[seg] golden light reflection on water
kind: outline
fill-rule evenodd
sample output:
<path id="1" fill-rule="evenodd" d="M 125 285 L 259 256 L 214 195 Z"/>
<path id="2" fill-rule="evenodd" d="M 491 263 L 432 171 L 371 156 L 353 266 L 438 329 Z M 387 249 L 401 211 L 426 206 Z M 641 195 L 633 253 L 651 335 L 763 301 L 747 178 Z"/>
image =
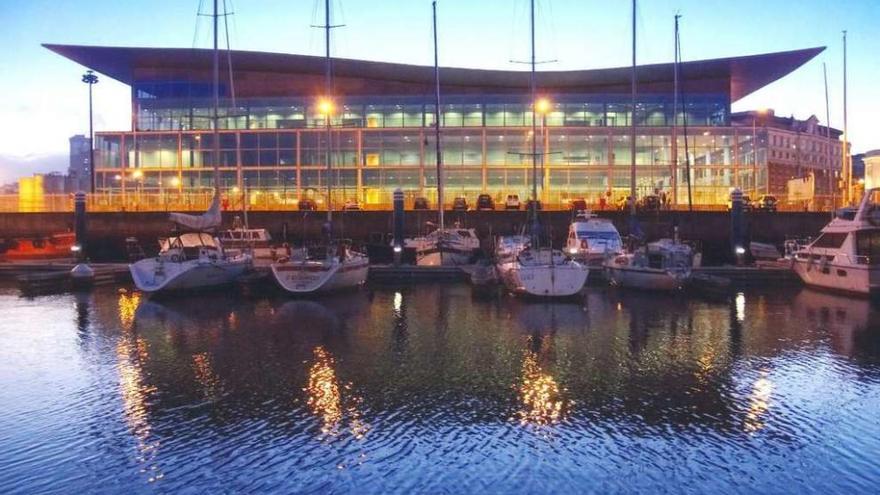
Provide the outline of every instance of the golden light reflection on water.
<path id="1" fill-rule="evenodd" d="M 121 292 L 117 301 L 119 318 L 122 328 L 127 330 L 131 328 L 134 321 L 136 311 L 141 301 L 141 295 L 137 292 L 127 293 Z"/>
<path id="2" fill-rule="evenodd" d="M 745 320 L 746 301 L 745 294 L 740 292 L 735 295 L 735 305 L 736 317 L 737 321 L 742 322 Z"/>
<path id="3" fill-rule="evenodd" d="M 222 383 L 218 375 L 214 372 L 211 357 L 207 352 L 192 355 L 193 363 L 193 369 L 195 374 L 195 378 L 202 387 L 202 392 L 207 399 L 216 400 L 222 391 Z"/>
<path id="4" fill-rule="evenodd" d="M 772 382 L 766 377 L 766 373 L 762 373 L 760 378 L 757 379 L 753 385 L 752 391 L 749 397 L 749 407 L 744 420 L 744 429 L 746 432 L 753 433 L 763 429 L 766 425 L 764 419 L 769 409 L 773 386 Z"/>
<path id="5" fill-rule="evenodd" d="M 522 370 L 522 381 L 519 391 L 522 408 L 518 411 L 517 416 L 522 425 L 529 424 L 544 425 L 556 423 L 562 418 L 566 404 L 559 386 L 554 377 L 543 370 L 539 363 L 538 354 L 528 349 L 525 354 Z"/>
<path id="6" fill-rule="evenodd" d="M 403 299 L 403 296 L 401 292 L 395 292 L 393 302 L 393 310 L 396 315 L 401 315 Z"/>
<path id="7" fill-rule="evenodd" d="M 321 432 L 326 435 L 335 436 L 340 435 L 343 419 L 348 418 L 348 428 L 354 437 L 360 439 L 367 433 L 369 427 L 362 421 L 357 406 L 362 402 L 360 398 L 351 393 L 352 387 L 350 382 L 341 386 L 336 374 L 334 357 L 320 345 L 314 349 L 314 362 L 309 370 L 308 384 L 305 390 L 308 396 L 308 405 L 313 413 L 322 421 Z"/>
<path id="8" fill-rule="evenodd" d="M 159 445 L 159 441 L 151 440 L 151 427 L 148 416 L 147 405 L 150 395 L 156 391 L 156 387 L 147 384 L 141 364 L 149 358 L 149 351 L 147 343 L 144 339 L 128 335 L 124 335 L 117 344 L 116 350 L 118 361 L 119 384 L 123 407 L 123 413 L 126 423 L 136 442 L 138 454 L 137 461 L 145 466 L 140 470 L 148 475 L 148 481 L 153 482 L 160 479 L 164 476 L 156 465 L 151 462 Z"/>

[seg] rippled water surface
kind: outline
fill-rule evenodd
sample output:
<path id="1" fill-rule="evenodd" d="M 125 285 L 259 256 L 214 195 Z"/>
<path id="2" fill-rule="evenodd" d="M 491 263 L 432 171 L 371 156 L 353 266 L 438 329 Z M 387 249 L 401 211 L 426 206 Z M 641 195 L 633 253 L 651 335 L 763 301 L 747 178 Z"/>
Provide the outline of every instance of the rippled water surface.
<path id="1" fill-rule="evenodd" d="M 4 493 L 185 492 L 195 493 L 314 492 L 703 492 L 876 492 L 880 474 L 880 312 L 865 301 L 799 289 L 752 291 L 700 299 L 589 289 L 581 301 L 570 303 L 527 303 L 507 297 L 475 298 L 465 285 L 380 287 L 316 301 L 289 300 L 277 295 L 218 294 L 165 301 L 148 300 L 135 293 L 106 288 L 90 293 L 23 298 L 12 288 L 0 289 L 0 488 Z"/>

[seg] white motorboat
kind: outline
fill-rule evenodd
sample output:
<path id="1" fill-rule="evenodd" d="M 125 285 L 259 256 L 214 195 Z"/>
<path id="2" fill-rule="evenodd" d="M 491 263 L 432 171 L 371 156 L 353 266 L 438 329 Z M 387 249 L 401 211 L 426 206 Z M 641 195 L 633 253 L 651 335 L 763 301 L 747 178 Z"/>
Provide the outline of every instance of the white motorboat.
<path id="1" fill-rule="evenodd" d="M 796 251 L 792 261 L 793 269 L 805 284 L 810 286 L 866 295 L 880 293 L 880 187 L 867 191 L 857 210 L 843 210 L 827 225 L 821 231 L 820 236 L 806 246 Z"/>
<path id="2" fill-rule="evenodd" d="M 202 232 L 194 232 L 172 237 L 162 240 L 158 256 L 141 260 L 129 266 L 132 279 L 139 290 L 148 293 L 153 293 L 195 289 L 220 286 L 234 282 L 250 266 L 251 258 L 247 253 L 228 257 L 218 240 L 208 233 Z"/>
<path id="3" fill-rule="evenodd" d="M 272 274 L 279 286 L 289 293 L 301 295 L 338 291 L 359 287 L 365 283 L 368 275 L 369 267 L 369 260 L 367 256 L 361 253 L 351 250 L 348 243 L 340 242 L 335 245 L 335 249 L 327 249 L 323 256 L 318 259 L 290 260 L 282 260 L 271 265 Z"/>
<path id="4" fill-rule="evenodd" d="M 611 256 L 616 255 L 622 252 L 623 246 L 620 234 L 610 219 L 600 218 L 588 211 L 578 214 L 570 225 L 565 250 L 567 254 L 576 260 L 585 264 L 596 271 L 600 271 L 606 259 Z"/>
<path id="5" fill-rule="evenodd" d="M 624 287 L 649 290 L 675 290 L 680 289 L 690 280 L 694 261 L 694 251 L 689 245 L 677 242 L 671 239 L 662 239 L 629 252 L 625 252 L 609 258 L 604 264 L 607 276 L 612 284 Z"/>
<path id="6" fill-rule="evenodd" d="M 418 266 L 457 266 L 471 264 L 474 254 L 480 249 L 480 242 L 474 229 L 466 229 L 455 227 L 435 230 L 424 236 L 404 240 L 404 248 L 415 250 Z"/>
<path id="7" fill-rule="evenodd" d="M 511 260 L 501 263 L 499 271 L 506 286 L 513 294 L 538 297 L 569 297 L 579 293 L 585 285 L 589 271 L 587 267 L 568 257 L 559 250 L 548 248 L 533 249 L 528 247 L 523 249 Z"/>

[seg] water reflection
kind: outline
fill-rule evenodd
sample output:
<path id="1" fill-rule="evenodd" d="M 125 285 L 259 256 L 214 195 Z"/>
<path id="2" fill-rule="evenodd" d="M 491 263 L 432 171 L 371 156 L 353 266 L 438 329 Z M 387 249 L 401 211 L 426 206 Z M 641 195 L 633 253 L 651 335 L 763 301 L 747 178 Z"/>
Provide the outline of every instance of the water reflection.
<path id="1" fill-rule="evenodd" d="M 748 433 L 754 433 L 764 428 L 765 424 L 764 418 L 769 410 L 771 397 L 773 386 L 765 371 L 762 371 L 759 378 L 754 382 L 749 398 L 748 410 L 744 420 L 744 430 Z"/>
<path id="2" fill-rule="evenodd" d="M 146 473 L 150 482 L 156 481 L 162 478 L 163 474 L 154 460 L 159 444 L 158 440 L 152 439 L 152 429 L 149 418 L 148 403 L 152 394 L 158 391 L 156 387 L 147 383 L 143 367 L 150 358 L 149 347 L 145 339 L 139 337 L 127 330 L 120 336 L 116 348 L 116 353 L 118 361 L 117 368 L 119 376 L 119 387 L 122 400 L 124 418 L 130 432 L 135 440 L 138 454 L 136 459 L 143 467 L 141 472 Z"/>
<path id="3" fill-rule="evenodd" d="M 520 424 L 546 425 L 558 422 L 563 417 L 565 402 L 559 385 L 551 373 L 547 372 L 540 363 L 542 355 L 548 354 L 549 338 L 543 338 L 539 335 L 533 335 L 528 338 L 529 347 L 524 354 L 522 370 L 522 380 L 519 390 L 519 398 L 522 406 L 517 414 Z"/>
<path id="4" fill-rule="evenodd" d="M 330 436 L 338 436 L 342 431 L 340 426 L 345 418 L 348 422 L 348 431 L 356 438 L 361 439 L 369 429 L 362 419 L 358 409 L 361 399 L 353 394 L 351 382 L 341 386 L 336 374 L 336 364 L 334 359 L 324 347 L 319 346 L 314 349 L 314 358 L 308 374 L 308 384 L 306 390 L 308 397 L 308 404 L 313 414 L 321 420 L 321 433 Z"/>
<path id="5" fill-rule="evenodd" d="M 118 310 L 118 315 L 121 327 L 124 329 L 130 329 L 134 321 L 137 310 L 141 302 L 141 294 L 138 292 L 129 292 L 121 291 L 118 296 L 117 302 Z"/>

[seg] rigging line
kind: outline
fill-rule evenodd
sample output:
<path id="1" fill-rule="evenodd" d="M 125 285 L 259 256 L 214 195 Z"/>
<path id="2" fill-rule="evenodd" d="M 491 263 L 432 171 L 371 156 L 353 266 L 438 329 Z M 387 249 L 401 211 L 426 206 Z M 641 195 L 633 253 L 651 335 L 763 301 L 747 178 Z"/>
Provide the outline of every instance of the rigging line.
<path id="1" fill-rule="evenodd" d="M 228 73 L 229 79 L 231 102 L 233 108 L 237 108 L 236 97 L 233 73 L 232 58 L 230 43 L 228 21 L 229 15 L 224 15 L 224 27 L 226 40 Z M 224 14 L 228 14 L 227 4 L 227 0 L 223 0 L 223 6 Z"/>
<path id="2" fill-rule="evenodd" d="M 199 0 L 199 3 L 197 9 L 192 47 L 194 49 L 197 47 L 200 27 L 200 24 L 202 13 L 203 4 L 204 0 Z"/>

